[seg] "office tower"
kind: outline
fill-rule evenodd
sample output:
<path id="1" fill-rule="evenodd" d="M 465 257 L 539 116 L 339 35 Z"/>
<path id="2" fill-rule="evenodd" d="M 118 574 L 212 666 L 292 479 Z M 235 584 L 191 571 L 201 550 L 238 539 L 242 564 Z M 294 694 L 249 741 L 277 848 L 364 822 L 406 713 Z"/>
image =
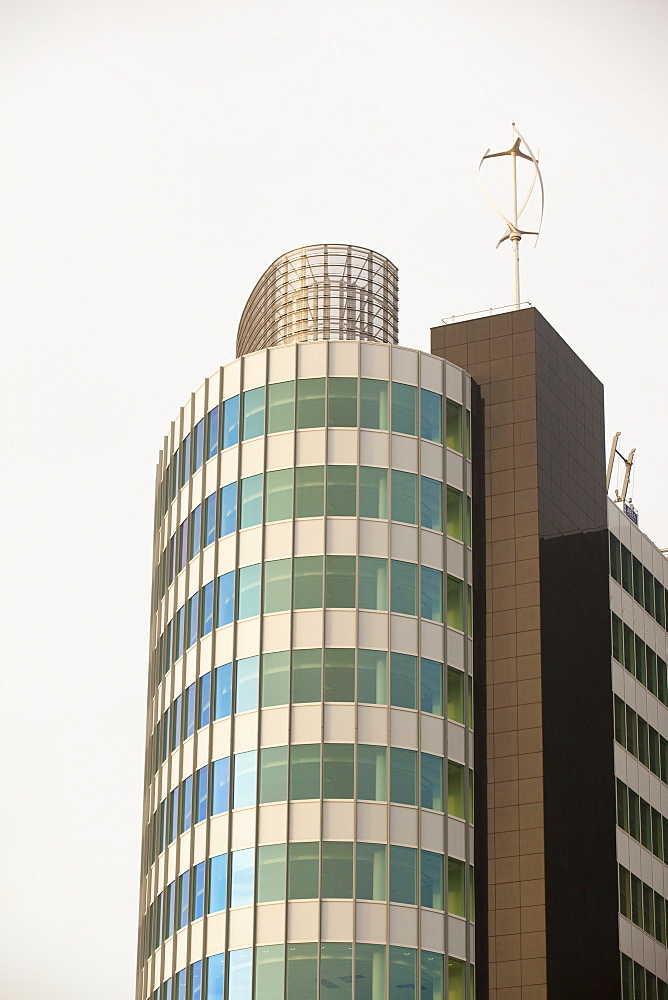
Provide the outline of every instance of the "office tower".
<path id="1" fill-rule="evenodd" d="M 252 293 L 239 325 L 238 358 L 223 366 L 189 398 L 166 437 L 157 472 L 142 891 L 137 996 L 140 1000 L 308 1000 L 326 996 L 343 1000 L 384 1000 L 388 997 L 465 1000 L 474 994 L 473 769 L 472 719 L 471 380 L 460 368 L 442 359 L 397 346 L 397 269 L 378 253 L 350 246 L 322 245 L 288 253 L 271 265 Z"/>

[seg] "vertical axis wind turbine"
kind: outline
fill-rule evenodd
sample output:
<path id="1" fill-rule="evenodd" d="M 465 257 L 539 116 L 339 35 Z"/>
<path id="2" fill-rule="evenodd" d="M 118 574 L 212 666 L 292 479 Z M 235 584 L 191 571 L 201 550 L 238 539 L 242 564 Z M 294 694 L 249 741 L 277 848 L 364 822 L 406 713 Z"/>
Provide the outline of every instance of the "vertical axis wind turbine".
<path id="1" fill-rule="evenodd" d="M 504 240 L 510 240 L 513 248 L 514 284 L 514 306 L 519 309 L 520 301 L 519 253 L 519 243 L 523 235 L 535 235 L 537 243 L 542 223 L 544 204 L 544 187 L 537 158 L 513 122 L 512 127 L 512 146 L 508 150 L 492 153 L 487 149 L 479 164 L 479 184 L 484 196 L 492 208 L 507 226 L 507 230 L 497 244 L 497 249 Z M 510 155 L 512 167 L 512 218 L 510 219 L 493 203 L 482 184 L 481 175 L 482 166 L 485 160 Z M 530 199 L 537 177 L 540 185 L 541 201 L 540 219 L 537 231 L 524 231 L 519 228 L 519 220 Z M 517 157 L 533 162 L 534 172 L 522 204 L 518 210 L 517 175 Z M 522 143 L 526 147 L 527 153 L 521 150 Z"/>

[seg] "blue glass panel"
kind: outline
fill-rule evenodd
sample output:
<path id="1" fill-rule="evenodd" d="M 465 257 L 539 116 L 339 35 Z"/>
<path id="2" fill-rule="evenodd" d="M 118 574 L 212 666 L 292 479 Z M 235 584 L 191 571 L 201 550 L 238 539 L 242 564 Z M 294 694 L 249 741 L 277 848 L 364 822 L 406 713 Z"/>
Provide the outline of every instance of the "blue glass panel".
<path id="1" fill-rule="evenodd" d="M 217 606 L 216 627 L 221 627 L 232 623 L 234 618 L 234 571 L 231 571 L 218 577 L 217 586 Z"/>
<path id="2" fill-rule="evenodd" d="M 205 548 L 215 540 L 216 534 L 216 494 L 214 493 L 206 497 L 205 504 L 204 543 Z"/>
<path id="3" fill-rule="evenodd" d="M 390 901 L 411 905 L 415 905 L 417 901 L 416 875 L 417 871 L 417 852 L 415 848 L 391 845 L 390 850 Z"/>
<path id="4" fill-rule="evenodd" d="M 227 811 L 229 807 L 229 767 L 230 761 L 228 756 L 213 762 L 212 795 L 212 802 L 211 815 L 216 815 Z"/>
<path id="5" fill-rule="evenodd" d="M 191 454 L 191 436 L 189 433 L 182 443 L 180 451 L 181 453 L 180 472 L 180 483 L 182 487 L 189 479 L 191 472 L 191 465 L 192 461 Z"/>
<path id="6" fill-rule="evenodd" d="M 163 1000 L 172 1000 L 173 996 L 173 978 L 170 978 L 163 983 Z"/>
<path id="7" fill-rule="evenodd" d="M 257 751 L 254 750 L 234 755 L 234 788 L 233 805 L 235 809 L 256 805 L 256 777 Z"/>
<path id="8" fill-rule="evenodd" d="M 224 993 L 224 972 L 225 954 L 220 954 L 208 957 L 207 961 L 206 992 L 206 1000 L 222 1000 Z"/>
<path id="9" fill-rule="evenodd" d="M 177 785 L 170 794 L 169 801 L 169 843 L 171 843 L 176 839 L 178 830 L 179 796 L 179 789 Z"/>
<path id="10" fill-rule="evenodd" d="M 167 901 L 166 906 L 165 937 L 167 938 L 173 935 L 175 926 L 176 887 L 175 882 L 171 882 L 167 887 L 166 894 Z"/>
<path id="11" fill-rule="evenodd" d="M 192 963 L 190 969 L 190 995 L 189 1000 L 202 1000 L 202 962 L 200 959 L 199 961 Z"/>
<path id="12" fill-rule="evenodd" d="M 227 855 L 223 854 L 212 858 L 209 860 L 209 897 L 208 912 L 213 913 L 226 909 L 227 889 Z"/>
<path id="13" fill-rule="evenodd" d="M 204 636 L 212 632 L 213 626 L 213 610 L 214 588 L 213 582 L 209 582 L 202 588 L 202 607 L 201 630 L 201 635 Z"/>
<path id="14" fill-rule="evenodd" d="M 421 599 L 421 617 L 441 624 L 443 621 L 443 572 L 430 567 L 422 566 L 420 573 Z"/>
<path id="15" fill-rule="evenodd" d="M 190 559 L 194 558 L 199 552 L 201 547 L 202 523 L 202 508 L 200 503 L 191 513 L 189 524 L 190 535 L 189 556 Z"/>
<path id="16" fill-rule="evenodd" d="M 229 952 L 229 991 L 228 995 L 231 1000 L 251 1000 L 252 982 L 252 948 Z"/>
<path id="17" fill-rule="evenodd" d="M 442 443 L 442 396 L 438 394 L 423 388 L 421 391 L 421 437 L 428 440 L 438 443 Z"/>
<path id="18" fill-rule="evenodd" d="M 255 858 L 255 847 L 232 852 L 231 897 L 230 904 L 231 908 L 252 905 L 254 901 L 254 880 Z"/>
<path id="19" fill-rule="evenodd" d="M 393 1000 L 418 1000 L 416 959 L 417 954 L 415 949 L 395 946 L 391 946 L 389 962 L 389 986 L 388 999 Z"/>
<path id="20" fill-rule="evenodd" d="M 189 598 L 188 605 L 188 623 L 187 648 L 190 648 L 197 640 L 199 620 L 199 593 L 195 593 Z"/>
<path id="21" fill-rule="evenodd" d="M 235 712 L 239 713 L 258 709 L 259 661 L 258 655 L 244 658 L 236 661 L 236 695 Z"/>
<path id="22" fill-rule="evenodd" d="M 182 814 L 181 829 L 182 833 L 190 829 L 192 822 L 192 809 L 193 787 L 193 781 L 192 776 L 188 776 L 182 783 L 181 802 L 181 810 Z"/>
<path id="23" fill-rule="evenodd" d="M 185 605 L 178 609 L 176 616 L 176 626 L 175 645 L 175 659 L 179 658 L 183 655 L 185 634 Z"/>
<path id="24" fill-rule="evenodd" d="M 210 721 L 211 674 L 208 672 L 201 676 L 199 682 L 199 699 L 198 722 L 198 728 L 208 725 Z"/>
<path id="25" fill-rule="evenodd" d="M 182 697 L 179 695 L 175 700 L 172 707 L 171 736 L 171 749 L 174 750 L 179 744 L 181 740 L 182 726 Z"/>
<path id="26" fill-rule="evenodd" d="M 187 983 L 186 970 L 184 969 L 176 973 L 175 980 L 175 1000 L 186 1000 L 186 991 Z"/>
<path id="27" fill-rule="evenodd" d="M 189 919 L 190 899 L 190 871 L 186 871 L 180 876 L 179 883 L 179 909 L 178 928 L 180 929 L 186 925 Z"/>
<path id="28" fill-rule="evenodd" d="M 184 738 L 186 739 L 193 735 L 195 727 L 195 722 L 196 686 L 193 682 L 186 690 L 185 695 L 185 733 Z"/>
<path id="29" fill-rule="evenodd" d="M 443 716 L 443 663 L 422 657 L 421 664 L 420 685 L 421 689 L 421 711 Z"/>
<path id="30" fill-rule="evenodd" d="M 171 500 L 175 498 L 178 487 L 178 478 L 179 456 L 179 449 L 177 449 L 174 454 L 171 465 L 172 472 L 171 485 Z"/>
<path id="31" fill-rule="evenodd" d="M 238 601 L 238 619 L 243 620 L 260 614 L 260 564 L 255 564 L 239 568 Z"/>
<path id="32" fill-rule="evenodd" d="M 154 928 L 155 932 L 154 947 L 158 947 L 161 943 L 162 937 L 163 909 L 163 893 L 161 892 L 156 899 L 155 920 Z"/>
<path id="33" fill-rule="evenodd" d="M 177 550 L 176 539 L 176 531 L 171 537 L 169 544 L 168 565 L 168 584 L 172 583 L 174 579 L 176 571 L 176 554 Z"/>
<path id="34" fill-rule="evenodd" d="M 205 880 L 206 863 L 202 862 L 193 868 L 193 921 L 203 916 L 204 912 Z"/>
<path id="35" fill-rule="evenodd" d="M 196 424 L 194 431 L 193 462 L 193 471 L 197 471 L 201 466 L 203 462 L 204 448 L 204 418 Z"/>
<path id="36" fill-rule="evenodd" d="M 217 406 L 207 414 L 207 445 L 206 450 L 207 458 L 211 458 L 217 455 L 219 439 L 219 407 Z"/>
<path id="37" fill-rule="evenodd" d="M 220 510 L 219 537 L 223 537 L 235 532 L 237 525 L 237 483 L 233 482 L 221 488 L 220 493 Z"/>
<path id="38" fill-rule="evenodd" d="M 439 481 L 422 476 L 421 481 L 421 523 L 422 527 L 428 528 L 439 532 L 443 530 L 442 503 L 443 484 Z"/>
<path id="39" fill-rule="evenodd" d="M 227 448 L 238 443 L 239 429 L 239 396 L 237 395 L 225 401 L 223 405 L 223 449 Z"/>
<path id="40" fill-rule="evenodd" d="M 232 666 L 231 662 L 215 668 L 215 690 L 214 719 L 219 719 L 229 717 L 231 713 Z"/>
<path id="41" fill-rule="evenodd" d="M 197 789 L 196 822 L 201 822 L 207 818 L 208 802 L 208 764 L 197 770 Z"/>

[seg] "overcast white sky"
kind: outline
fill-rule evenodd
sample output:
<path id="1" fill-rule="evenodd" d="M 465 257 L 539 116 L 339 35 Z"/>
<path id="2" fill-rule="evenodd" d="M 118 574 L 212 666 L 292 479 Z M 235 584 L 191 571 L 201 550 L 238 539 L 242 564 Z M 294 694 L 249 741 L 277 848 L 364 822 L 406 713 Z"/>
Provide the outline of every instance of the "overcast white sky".
<path id="1" fill-rule="evenodd" d="M 237 320 L 255 281 L 276 255 L 299 245 L 326 241 L 359 243 L 388 255 L 400 268 L 400 331 L 403 344 L 429 350 L 429 328 L 443 317 L 505 304 L 512 298 L 509 248 L 493 249 L 503 229 L 477 190 L 476 166 L 485 149 L 507 147 L 512 119 L 540 152 L 547 194 L 544 228 L 537 250 L 523 246 L 522 297 L 534 303 L 605 383 L 609 434 L 622 429 L 622 449 L 638 448 L 633 496 L 645 532 L 666 547 L 666 267 L 668 127 L 668 8 L 663 0 L 467 0 L 336 0 L 245 0 L 0 0 L 0 293 L 2 408 L 2 614 L 3 620 L 0 995 L 12 1000 L 130 1000 L 134 995 L 154 466 L 168 423 L 203 378 L 233 357 Z"/>

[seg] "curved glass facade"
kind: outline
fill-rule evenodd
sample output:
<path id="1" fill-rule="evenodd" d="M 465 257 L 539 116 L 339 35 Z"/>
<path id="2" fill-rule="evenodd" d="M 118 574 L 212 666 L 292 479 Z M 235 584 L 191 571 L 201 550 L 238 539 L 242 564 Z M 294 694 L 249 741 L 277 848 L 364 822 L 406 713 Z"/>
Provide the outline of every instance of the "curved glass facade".
<path id="1" fill-rule="evenodd" d="M 289 343 L 238 358 L 206 381 L 172 424 L 157 470 L 151 648 L 137 1000 L 396 1000 L 470 1000 L 473 996 L 472 644 L 469 427 L 470 379 L 460 369 L 434 357 L 387 344 L 341 339 Z"/>

